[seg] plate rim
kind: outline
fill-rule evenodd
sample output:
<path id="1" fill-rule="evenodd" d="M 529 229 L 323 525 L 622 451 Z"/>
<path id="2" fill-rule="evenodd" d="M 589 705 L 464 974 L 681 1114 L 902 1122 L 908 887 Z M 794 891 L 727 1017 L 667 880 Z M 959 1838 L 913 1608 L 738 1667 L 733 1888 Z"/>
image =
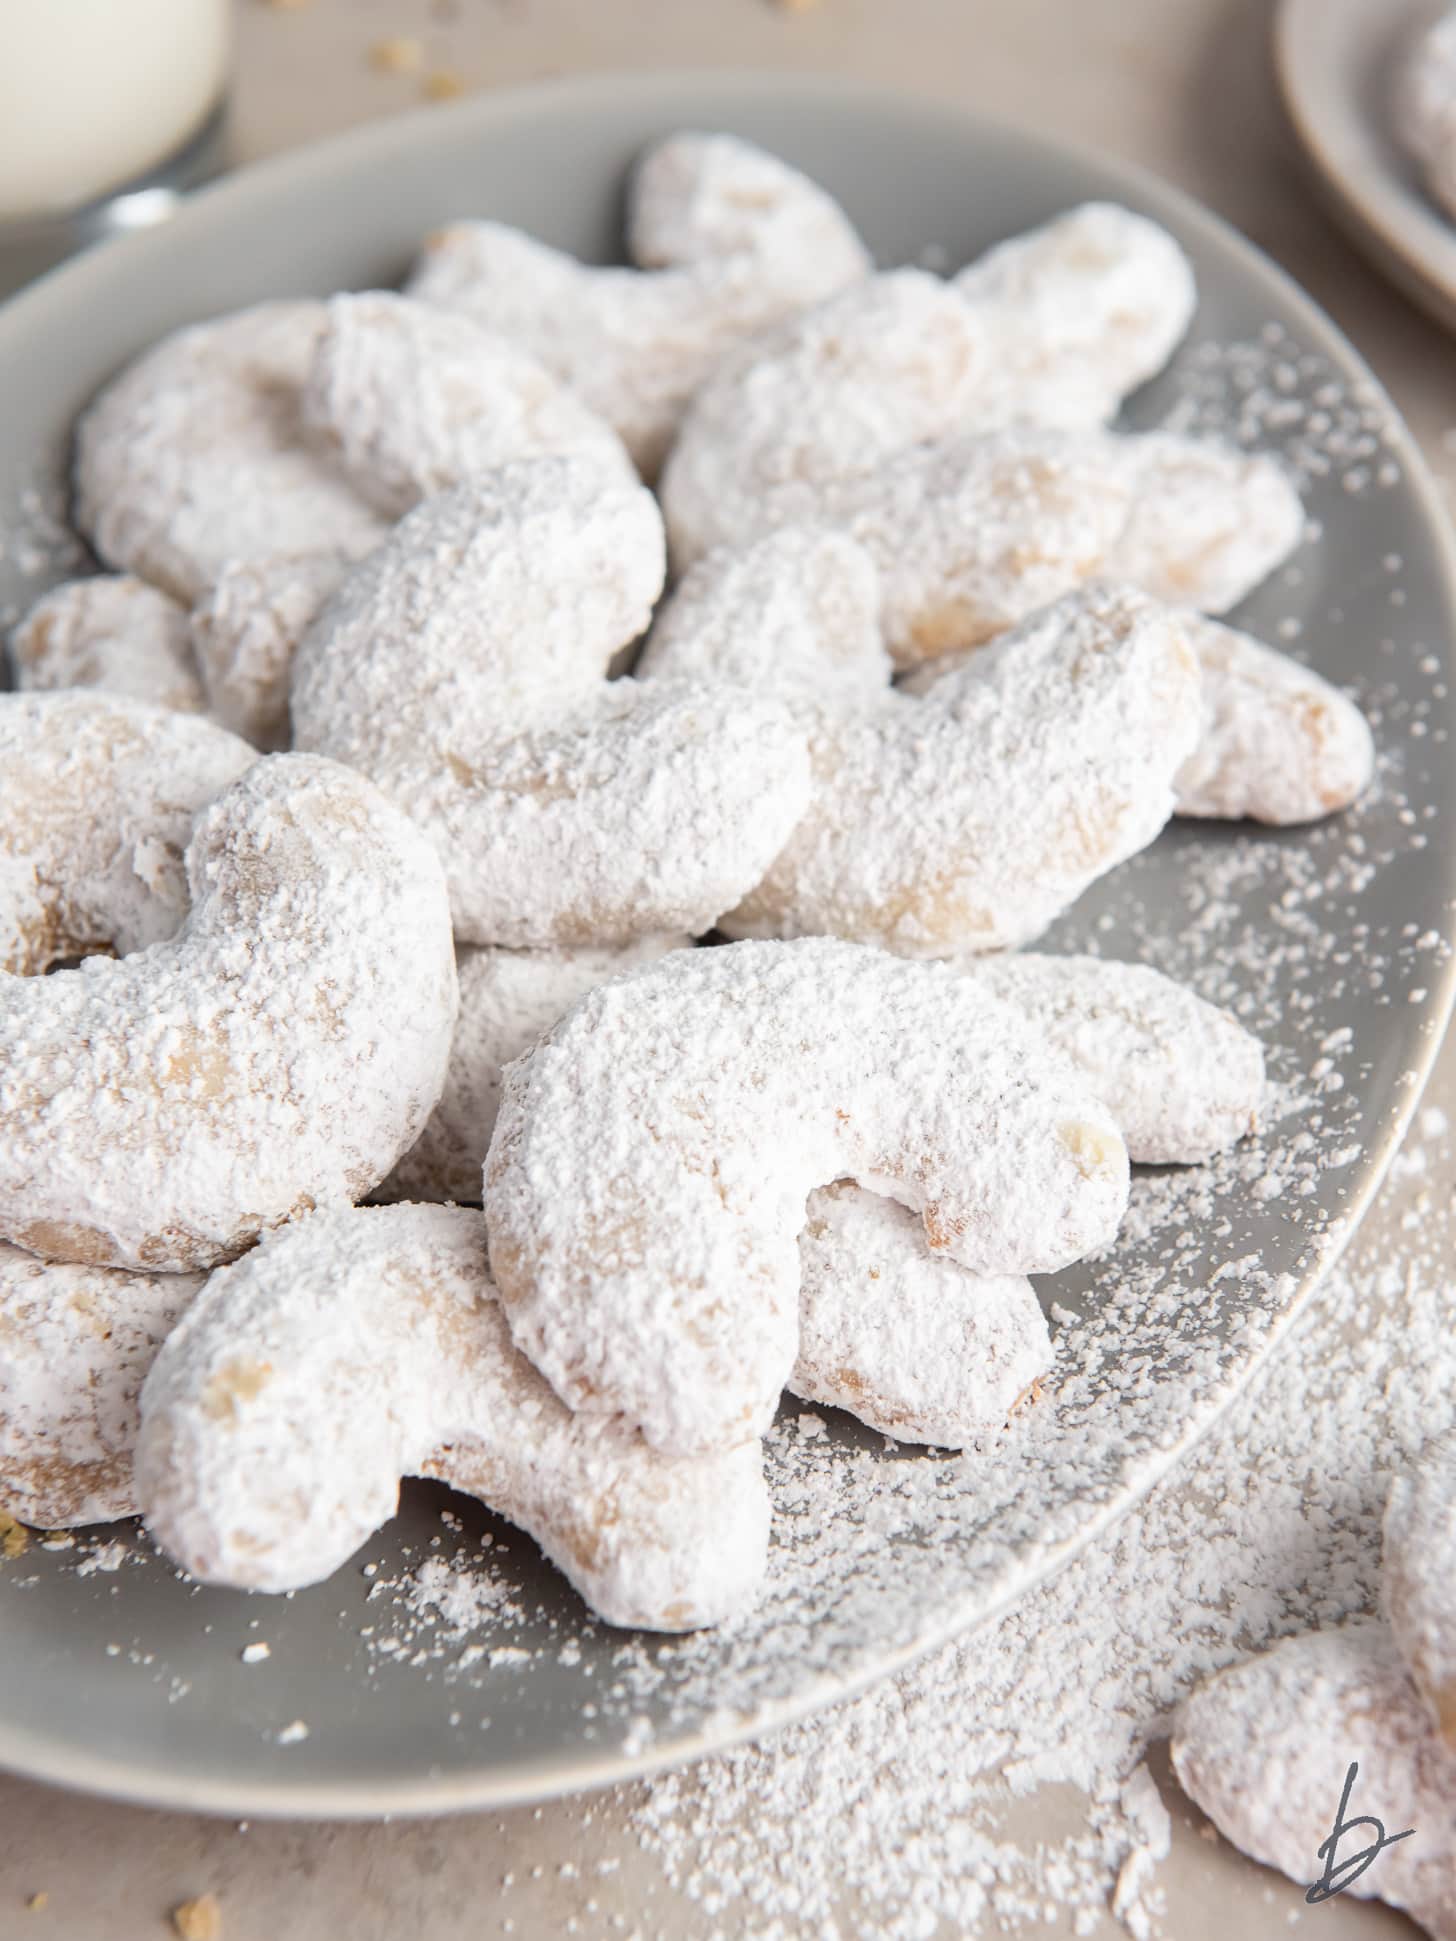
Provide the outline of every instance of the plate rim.
<path id="1" fill-rule="evenodd" d="M 840 103 L 847 113 L 905 113 L 962 131 L 969 127 L 1074 168 L 1093 170 L 1100 182 L 1230 254 L 1258 285 L 1275 293 L 1324 356 L 1347 378 L 1373 390 L 1387 416 L 1390 441 L 1437 561 L 1449 612 L 1456 617 L 1456 539 L 1424 456 L 1381 381 L 1343 332 L 1291 274 L 1206 205 L 1138 164 L 940 99 L 825 75 L 698 67 L 557 77 L 375 121 L 251 164 L 196 193 L 167 224 L 104 245 L 56 268 L 0 306 L 0 360 L 13 340 L 30 338 L 52 310 L 87 302 L 122 265 L 127 271 L 192 227 L 223 221 L 303 173 L 315 181 L 429 141 L 439 129 L 499 123 L 539 112 L 640 98 L 644 113 L 699 90 Z M 570 1769 L 556 1764 L 544 1778 L 510 1784 L 501 1770 L 400 1780 L 294 1781 L 277 1774 L 266 1787 L 190 1774 L 170 1783 L 159 1769 L 42 1740 L 30 1729 L 0 1723 L 0 1768 L 22 1778 L 128 1804 L 227 1817 L 339 1820 L 429 1816 L 530 1804 L 650 1776 L 760 1737 L 867 1689 L 957 1636 L 993 1620 L 1133 1508 L 1214 1426 L 1241 1390 L 1236 1384 L 1215 1409 L 1158 1456 L 1127 1490 L 969 1621 L 952 1613 L 908 1644 L 888 1649 L 853 1674 L 823 1673 L 789 1697 L 765 1703 L 749 1714 L 713 1718 L 695 1733 L 660 1749 L 591 1746 Z M 1385 1178 L 1435 1065 L 1456 998 L 1455 951 L 1440 968 L 1422 1015 L 1431 1025 L 1411 1048 L 1408 1081 L 1383 1121 L 1358 1187 L 1325 1232 L 1298 1297 L 1270 1336 L 1272 1354 L 1352 1236 Z M 1448 910 L 1456 896 L 1455 845 L 1446 872 Z"/>

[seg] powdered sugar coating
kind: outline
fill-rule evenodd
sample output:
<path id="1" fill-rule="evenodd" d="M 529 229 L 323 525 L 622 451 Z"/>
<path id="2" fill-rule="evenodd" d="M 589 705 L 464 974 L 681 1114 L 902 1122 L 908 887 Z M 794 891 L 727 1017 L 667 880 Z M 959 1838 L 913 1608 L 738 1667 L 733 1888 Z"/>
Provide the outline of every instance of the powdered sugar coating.
<path id="1" fill-rule="evenodd" d="M 186 858 L 191 913 L 174 939 L 123 959 L 93 957 L 48 977 L 0 978 L 0 1103 L 8 1133 L 0 1158 L 0 1236 L 47 1258 L 166 1271 L 198 1270 L 239 1254 L 264 1230 L 315 1204 L 353 1200 L 372 1188 L 424 1127 L 442 1086 L 456 1006 L 454 962 L 442 872 L 427 840 L 362 777 L 320 758 L 280 755 L 257 761 L 196 819 Z"/>
<path id="2" fill-rule="evenodd" d="M 1278 826 L 1309 822 L 1348 807 L 1366 790 L 1374 774 L 1375 752 L 1370 728 L 1359 708 L 1317 673 L 1236 629 L 1190 613 L 1190 635 L 1198 661 L 1204 702 L 1204 725 L 1197 747 L 1177 777 L 1178 813 L 1193 816 L 1253 819 Z"/>
<path id="3" fill-rule="evenodd" d="M 92 690 L 0 695 L 0 975 L 38 976 L 58 961 L 96 951 L 134 952 L 175 934 L 189 907 L 183 856 L 196 814 L 255 761 L 254 750 L 209 720 Z"/>
<path id="4" fill-rule="evenodd" d="M 22 691 L 93 688 L 190 713 L 203 712 L 206 703 L 195 659 L 186 610 L 160 590 L 131 575 L 100 575 L 62 583 L 37 602 L 10 634 L 9 647 L 16 688 Z"/>
<path id="5" fill-rule="evenodd" d="M 1397 66 L 1392 104 L 1392 128 L 1407 152 L 1421 168 L 1428 190 L 1448 215 L 1456 212 L 1456 10 L 1446 11 L 1421 31 Z"/>
<path id="6" fill-rule="evenodd" d="M 945 437 L 972 419 L 990 378 L 986 338 L 971 308 L 942 280 L 917 269 L 900 269 L 865 280 L 742 346 L 695 394 L 661 477 L 661 497 L 675 568 L 680 572 L 714 545 L 744 543 L 780 525 L 820 519 L 827 486 L 869 472 L 912 444 Z"/>
<path id="7" fill-rule="evenodd" d="M 681 130 L 645 148 L 627 183 L 627 250 L 639 269 L 657 271 L 695 266 L 712 269 L 742 259 L 756 259 L 776 281 L 779 315 L 785 295 L 802 305 L 869 272 L 866 250 L 837 202 L 813 180 L 757 144 L 731 134 Z"/>
<path id="8" fill-rule="evenodd" d="M 46 1263 L 19 1249 L 0 1244 L 0 1500 L 11 1514 L 45 1529 L 113 1520 L 135 1509 L 132 1463 L 138 1426 L 138 1394 L 154 1355 L 202 1285 L 200 1275 L 141 1275 L 108 1268 Z"/>
<path id="9" fill-rule="evenodd" d="M 272 751 L 289 746 L 289 684 L 296 645 L 343 579 L 350 563 L 340 554 L 327 552 L 254 561 L 232 561 L 223 567 L 210 591 L 191 613 L 191 631 L 197 660 L 213 715 L 259 748 Z"/>
<path id="10" fill-rule="evenodd" d="M 1031 1284 L 1023 1276 L 980 1277 L 929 1249 L 921 1220 L 897 1202 L 843 1181 L 811 1194 L 799 1243 L 801 1271 L 799 1353 L 787 1387 L 806 1400 L 844 1408 L 871 1427 L 900 1440 L 958 1447 L 1003 1426 L 1014 1403 L 1052 1364 L 1050 1332 Z"/>
<path id="11" fill-rule="evenodd" d="M 1124 441 L 1122 449 L 1134 476 L 1131 520 L 1102 570 L 1134 582 L 1158 598 L 1219 615 L 1249 595 L 1301 542 L 1306 521 L 1298 491 L 1281 462 L 1265 453 L 1250 453 L 1209 440 L 1155 433 Z"/>
<path id="12" fill-rule="evenodd" d="M 1116 204 L 1089 201 L 1037 228 L 993 247 L 954 277 L 954 288 L 972 305 L 991 342 L 996 383 L 985 405 L 1042 425 L 1091 426 L 1112 419 L 1127 394 L 1161 370 L 1189 327 L 1197 295 L 1192 265 L 1174 238 L 1158 224 Z"/>
<path id="13" fill-rule="evenodd" d="M 880 694 L 895 671 L 880 635 L 880 579 L 869 553 L 847 534 L 827 528 L 790 525 L 745 548 L 720 547 L 695 561 L 656 612 L 651 631 L 636 663 L 636 674 L 729 682 L 747 688 L 796 689 L 824 701 L 840 695 Z"/>
<path id="14" fill-rule="evenodd" d="M 1396 1477 L 1391 1486 L 1384 1519 L 1383 1601 L 1396 1641 L 1412 1677 L 1444 1740 L 1456 1754 L 1456 1437 L 1448 1436 L 1429 1449 L 1411 1472 Z"/>
<path id="15" fill-rule="evenodd" d="M 1169 434 L 1130 436 L 1021 432 L 946 441 L 908 452 L 871 476 L 830 489 L 824 515 L 850 532 L 867 548 L 883 576 L 883 622 L 890 651 L 899 667 L 991 637 L 1091 575 L 1124 580 L 1158 599 L 1218 613 L 1240 600 L 1287 556 L 1303 534 L 1300 496 L 1275 460 Z"/>
<path id="16" fill-rule="evenodd" d="M 939 441 L 910 449 L 871 475 L 829 488 L 823 503 L 823 519 L 848 531 L 873 559 L 881 581 L 881 623 L 888 652 L 898 668 L 909 668 L 950 649 L 971 647 L 993 638 L 1105 570 L 1133 513 L 1126 439 L 1020 431 Z"/>
<path id="17" fill-rule="evenodd" d="M 157 1357 L 143 1389 L 136 1471 L 138 1494 L 154 1537 L 200 1579 L 280 1592 L 330 1575 L 394 1510 L 402 1474 L 436 1474 L 488 1502 L 529 1532 L 599 1614 L 612 1623 L 678 1631 L 720 1621 L 751 1600 L 765 1565 L 769 1510 L 758 1448 L 750 1444 L 694 1463 L 665 1460 L 618 1420 L 571 1414 L 514 1346 L 486 1270 L 483 1219 L 470 1209 L 405 1206 L 320 1212 L 273 1235 L 244 1260 L 217 1273 Z"/>
<path id="18" fill-rule="evenodd" d="M 897 1196 L 921 1214 L 930 1246 L 976 1273 L 1030 1272 L 1066 1263 L 1114 1234 L 1127 1196 L 1127 1154 L 1110 1114 L 1062 1067 L 1041 1057 L 1012 1014 L 942 967 L 907 963 L 854 945 L 824 939 L 682 952 L 588 993 L 527 1056 L 508 1067 L 485 1175 L 492 1269 L 517 1341 L 573 1408 L 625 1414 L 657 1448 L 679 1455 L 726 1447 L 763 1431 L 796 1358 L 799 1269 L 796 1241 L 809 1191 L 844 1177 Z"/>
<path id="19" fill-rule="evenodd" d="M 1173 1766 L 1183 1787 L 1239 1849 L 1304 1885 L 1319 1877 L 1323 1843 L 1329 1840 L 1345 1774 L 1352 1761 L 1360 1765 L 1350 1815 L 1367 1812 L 1382 1816 L 1389 1836 L 1413 1828 L 1413 1837 L 1388 1845 L 1369 1869 L 1347 1879 L 1344 1891 L 1406 1909 L 1436 1941 L 1456 1938 L 1456 1762 L 1439 1740 L 1407 1674 L 1389 1628 L 1378 1620 L 1358 1618 L 1334 1628 L 1287 1637 L 1266 1652 L 1217 1674 L 1182 1704 L 1172 1744 Z M 1354 1830 L 1340 1845 L 1334 1861 L 1353 1859 L 1365 1829 Z"/>
<path id="20" fill-rule="evenodd" d="M 569 452 L 591 461 L 605 472 L 635 485 L 636 473 L 618 436 L 579 397 L 526 352 L 462 315 L 383 290 L 331 298 L 303 397 L 303 421 L 363 496 L 386 518 L 397 519 L 426 497 L 514 459 Z"/>
<path id="21" fill-rule="evenodd" d="M 1178 618 L 1130 589 L 1094 584 L 1059 601 L 933 681 L 921 699 L 893 690 L 821 703 L 796 699 L 793 706 L 810 734 L 813 792 L 809 808 L 759 883 L 719 924 L 736 937 L 840 936 L 923 957 L 1006 948 L 1033 940 L 1099 876 L 1154 840 L 1172 812 L 1174 776 L 1194 745 L 1200 721 L 1197 673 Z"/>
<path id="22" fill-rule="evenodd" d="M 1196 1165 L 1255 1130 L 1266 1094 L 1262 1046 L 1234 1017 L 1150 966 L 1101 958 L 1021 952 L 973 957 L 954 967 L 1010 1009 L 1100 1097 L 1116 1119 L 1134 1163 Z M 577 999 L 602 982 L 693 944 L 690 937 L 646 938 L 627 948 L 521 952 L 463 947 L 457 951 L 460 1009 L 445 1087 L 430 1125 L 381 1190 L 398 1198 L 473 1202 L 481 1197 L 483 1168 L 497 1114 L 504 1066 L 534 1045 Z"/>
<path id="23" fill-rule="evenodd" d="M 647 936 L 621 948 L 586 946 L 548 951 L 520 951 L 462 946 L 456 951 L 460 1006 L 444 1088 L 437 1107 L 423 1133 L 380 1189 L 383 1196 L 424 1201 L 478 1202 L 481 1198 L 483 1168 L 497 1114 L 503 1068 L 533 1045 L 577 998 L 607 979 L 693 944 L 690 935 Z"/>
<path id="24" fill-rule="evenodd" d="M 803 738 L 781 705 L 698 683 L 605 681 L 611 655 L 645 628 L 664 575 L 661 523 L 649 492 L 624 487 L 577 459 L 521 461 L 421 505 L 374 555 L 356 568 L 301 643 L 293 668 L 292 711 L 295 745 L 325 752 L 368 772 L 435 838 L 448 872 L 456 933 L 462 940 L 527 948 L 622 943 L 649 933 L 704 930 L 756 882 L 802 813 L 808 786 Z"/>
<path id="25" fill-rule="evenodd" d="M 411 296 L 462 312 L 530 353 L 618 431 L 644 477 L 656 474 L 685 406 L 717 363 L 738 341 L 867 274 L 870 260 L 838 206 L 808 178 L 757 147 L 734 137 L 685 133 L 670 137 L 645 155 L 630 187 L 629 234 L 646 269 L 588 266 L 499 222 L 455 222 L 429 237 L 408 286 Z"/>
<path id="26" fill-rule="evenodd" d="M 275 301 L 179 330 L 155 344 L 104 389 L 78 422 L 75 472 L 77 524 L 109 565 L 136 573 L 189 605 L 206 595 L 226 563 L 322 550 L 357 556 L 379 541 L 384 526 L 328 459 L 308 446 L 301 419 L 302 390 L 325 319 L 324 305 L 313 301 Z"/>
<path id="27" fill-rule="evenodd" d="M 1091 957 L 1017 953 L 978 958 L 959 968 L 977 987 L 1015 1012 L 1030 1026 L 1037 1041 L 1067 1061 L 1113 1114 L 1135 1163 L 1197 1165 L 1256 1130 L 1266 1095 L 1263 1047 L 1234 1017 L 1150 966 Z"/>

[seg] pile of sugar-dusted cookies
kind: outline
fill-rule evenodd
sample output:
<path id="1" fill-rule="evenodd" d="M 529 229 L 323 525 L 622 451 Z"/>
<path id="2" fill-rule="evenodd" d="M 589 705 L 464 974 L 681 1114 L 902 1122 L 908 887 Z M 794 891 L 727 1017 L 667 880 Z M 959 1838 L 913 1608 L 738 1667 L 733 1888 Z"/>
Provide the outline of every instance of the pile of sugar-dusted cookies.
<path id="1" fill-rule="evenodd" d="M 327 1577 L 393 1512 L 402 1475 L 441 1476 L 520 1523 L 607 1621 L 670 1630 L 721 1622 L 754 1598 L 771 1518 L 758 1447 L 785 1387 L 903 1440 L 956 1448 L 1000 1433 L 1053 1354 L 1031 1281 L 1115 1240 L 1133 1161 L 1196 1165 L 1252 1129 L 1264 1089 L 1262 1049 L 1238 1022 L 1146 966 L 1014 951 L 1180 814 L 1300 823 L 1347 807 L 1371 777 L 1372 739 L 1357 708 L 1311 671 L 1218 620 L 1302 539 L 1300 496 L 1275 460 L 1206 441 L 1109 429 L 1123 397 L 1166 363 L 1195 310 L 1193 271 L 1171 236 L 1127 209 L 1089 204 L 995 248 L 954 276 L 874 268 L 843 211 L 799 172 L 737 138 L 683 133 L 648 151 L 630 183 L 627 267 L 586 267 L 497 222 L 462 221 L 428 238 L 406 290 L 277 302 L 178 330 L 106 386 L 76 428 L 74 517 L 106 571 L 51 591 L 12 634 L 16 687 L 0 708 L 0 1505 L 42 1527 L 142 1514 L 159 1547 L 201 1580 L 277 1592 Z"/>

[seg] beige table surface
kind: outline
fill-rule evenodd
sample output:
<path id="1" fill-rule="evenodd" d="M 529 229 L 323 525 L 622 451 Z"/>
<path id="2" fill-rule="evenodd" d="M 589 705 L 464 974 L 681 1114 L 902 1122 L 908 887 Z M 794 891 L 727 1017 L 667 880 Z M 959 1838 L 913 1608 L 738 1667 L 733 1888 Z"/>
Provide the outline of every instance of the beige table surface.
<path id="1" fill-rule="evenodd" d="M 257 157 L 417 103 L 428 87 L 498 88 L 556 72 L 691 65 L 767 66 L 832 72 L 955 100 L 1146 164 L 1221 212 L 1288 267 L 1344 327 L 1395 395 L 1449 493 L 1456 485 L 1456 347 L 1366 270 L 1326 219 L 1309 190 L 1279 116 L 1267 58 L 1270 0 L 825 0 L 800 12 L 762 0 L 315 0 L 290 7 L 240 0 L 234 127 L 239 158 Z M 235 1824 L 114 1807 L 0 1778 L 0 1934 L 75 1941 L 144 1941 L 171 1932 L 166 1912 L 182 1897 L 211 1888 L 223 1902 L 226 1941 L 480 1941 L 504 1933 L 702 1937 L 716 1924 L 664 1882 L 658 1862 L 637 1854 L 618 1805 L 599 1801 L 585 1826 L 580 1802 L 483 1818 L 378 1827 Z M 1412 1934 L 1400 1918 L 1344 1901 L 1305 1911 L 1299 1891 L 1196 1835 L 1192 1811 L 1166 1786 L 1174 1820 L 1174 1853 L 1158 1874 L 1168 1902 L 1156 1930 L 1176 1941 L 1309 1933 L 1324 1941 Z M 1065 1831 L 1079 1810 L 1064 1788 L 1019 1807 L 1015 1824 L 1028 1840 Z M 369 62 L 369 47 L 386 36 L 418 39 L 424 67 L 413 74 L 382 72 Z M 1360 1248 L 1398 1242 L 1388 1194 L 1367 1224 Z M 1449 1051 L 1431 1096 L 1456 1115 L 1456 1054 Z M 622 1858 L 609 1881 L 587 1879 L 601 1854 Z M 24 1911 L 25 1896 L 43 1888 L 49 1899 L 42 1913 Z M 1017 1935 L 1069 1933 L 1062 1920 Z M 1109 1915 L 1095 1936 L 1123 1934 Z M 510 1871 L 516 1883 L 504 1901 L 498 1883 Z"/>

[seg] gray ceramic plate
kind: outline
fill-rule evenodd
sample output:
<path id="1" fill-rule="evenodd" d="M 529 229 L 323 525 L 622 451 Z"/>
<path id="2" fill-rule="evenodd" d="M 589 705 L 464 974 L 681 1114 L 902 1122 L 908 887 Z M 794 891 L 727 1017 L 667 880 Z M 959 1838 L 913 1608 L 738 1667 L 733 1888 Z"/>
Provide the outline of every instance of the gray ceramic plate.
<path id="1" fill-rule="evenodd" d="M 1052 1393 L 985 1448 L 955 1458 L 888 1446 L 841 1417 L 787 1406 L 769 1453 L 777 1510 L 771 1585 L 757 1613 L 733 1629 L 667 1642 L 597 1628 L 525 1541 L 472 1506 L 411 1485 L 398 1520 L 331 1582 L 283 1601 L 201 1590 L 178 1579 L 130 1528 L 0 1565 L 0 1761 L 36 1776 L 147 1801 L 228 1812 L 330 1815 L 446 1810 L 552 1794 L 682 1759 L 825 1703 L 997 1609 L 1105 1526 L 1200 1434 L 1282 1334 L 1368 1199 L 1414 1104 L 1448 1009 L 1453 784 L 1448 748 L 1453 569 L 1432 495 L 1405 433 L 1348 345 L 1281 275 L 1211 217 L 1148 180 L 932 106 L 795 80 L 690 76 L 574 83 L 399 121 L 254 171 L 203 196 L 166 229 L 78 262 L 0 313 L 0 605 L 18 605 L 59 569 L 53 524 L 69 425 L 91 391 L 130 354 L 173 325 L 273 293 L 320 292 L 398 277 L 427 227 L 462 212 L 491 212 L 594 259 L 615 254 L 624 168 L 645 140 L 683 124 L 734 129 L 776 148 L 839 192 L 882 260 L 959 263 L 989 243 L 1090 195 L 1120 198 L 1167 222 L 1195 257 L 1203 297 L 1195 332 L 1173 370 L 1133 403 L 1135 423 L 1177 419 L 1279 447 L 1305 475 L 1318 535 L 1248 607 L 1250 625 L 1286 640 L 1360 695 L 1376 720 L 1383 761 L 1380 791 L 1338 824 L 1280 836 L 1182 826 L 1097 889 L 1050 942 L 1154 960 L 1242 1011 L 1269 1043 L 1283 1105 L 1262 1142 L 1203 1172 L 1146 1176 L 1117 1255 L 1045 1288 L 1059 1343 Z M 245 1665 L 241 1648 L 259 1639 L 271 1655 Z"/>
<path id="2" fill-rule="evenodd" d="M 1443 11 L 1449 0 L 1282 0 L 1274 30 L 1275 66 L 1287 110 L 1299 140 L 1332 209 L 1350 235 L 1386 275 L 1446 327 L 1456 329 L 1456 221 L 1427 194 L 1417 167 L 1396 141 L 1391 100 L 1395 64 L 1422 27 Z"/>

